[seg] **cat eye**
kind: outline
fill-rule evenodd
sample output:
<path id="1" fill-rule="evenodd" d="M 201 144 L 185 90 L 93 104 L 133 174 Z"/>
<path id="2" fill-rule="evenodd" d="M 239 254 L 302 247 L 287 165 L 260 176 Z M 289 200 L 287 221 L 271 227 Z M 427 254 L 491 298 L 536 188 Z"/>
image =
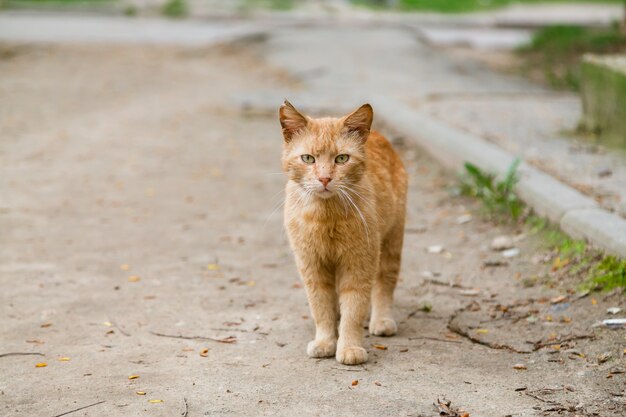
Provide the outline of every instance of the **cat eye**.
<path id="1" fill-rule="evenodd" d="M 307 154 L 305 154 L 301 156 L 302 161 L 306 163 L 307 164 L 312 164 L 315 162 L 315 158 L 311 155 Z"/>
<path id="2" fill-rule="evenodd" d="M 347 162 L 349 159 L 349 155 L 345 154 L 340 154 L 335 158 L 335 162 L 339 164 L 343 164 Z"/>

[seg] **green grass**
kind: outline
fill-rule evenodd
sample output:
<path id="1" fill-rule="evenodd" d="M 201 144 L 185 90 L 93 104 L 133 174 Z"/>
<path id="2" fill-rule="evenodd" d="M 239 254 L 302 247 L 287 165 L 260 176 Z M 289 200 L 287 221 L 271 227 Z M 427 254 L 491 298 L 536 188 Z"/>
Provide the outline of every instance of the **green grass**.
<path id="1" fill-rule="evenodd" d="M 526 215 L 524 219 L 525 226 L 529 234 L 537 236 L 549 252 L 552 264 L 551 273 L 572 277 L 581 291 L 610 290 L 617 288 L 626 289 L 626 260 L 605 253 L 588 245 L 585 241 L 571 238 L 544 218 L 533 215 Z M 492 219 L 501 222 L 512 221 L 521 221 L 523 213 L 528 213 L 524 204 L 514 193 L 513 188 L 518 181 L 517 170 L 520 160 L 516 160 L 509 168 L 503 179 L 498 180 L 496 174 L 485 172 L 471 163 L 465 163 L 465 171 L 459 178 L 459 189 L 461 194 L 481 200 L 484 212 Z M 534 285 L 539 282 L 539 278 L 529 281 L 528 285 Z"/>
<path id="2" fill-rule="evenodd" d="M 554 0 L 550 1 L 542 0 L 397 0 L 397 8 L 404 11 L 431 11 L 445 13 L 461 13 L 492 9 L 506 6 L 518 3 L 570 3 L 574 2 L 585 3 L 612 3 L 619 4 L 623 0 Z M 351 0 L 356 4 L 381 9 L 388 8 L 389 3 L 384 0 Z"/>
<path id="3" fill-rule="evenodd" d="M 517 170 L 520 161 L 516 160 L 510 167 L 502 180 L 498 180 L 495 174 L 485 172 L 467 161 L 464 165 L 465 171 L 460 178 L 460 193 L 463 195 L 477 198 L 482 202 L 484 210 L 493 220 L 502 220 L 511 219 L 516 220 L 521 216 L 523 209 L 523 204 L 512 190 L 518 181 Z"/>
<path id="4" fill-rule="evenodd" d="M 578 282 L 577 287 L 581 292 L 594 291 L 608 291 L 620 287 L 626 291 L 626 259 L 621 259 L 612 255 L 608 255 L 597 249 L 590 247 L 585 241 L 573 239 L 564 233 L 556 226 L 549 223 L 546 219 L 535 216 L 529 216 L 526 220 L 526 224 L 529 229 L 529 233 L 538 236 L 552 254 L 552 272 L 572 277 Z"/>
<path id="5" fill-rule="evenodd" d="M 626 52 L 626 37 L 616 25 L 609 28 L 587 28 L 576 26 L 553 26 L 544 28 L 535 33 L 531 42 L 528 46 L 520 48 L 517 52 L 524 60 L 523 70 L 532 78 L 542 81 L 558 89 L 578 90 L 580 83 L 580 60 L 583 54 L 588 53 L 602 54 L 607 53 Z"/>
<path id="6" fill-rule="evenodd" d="M 285 10 L 290 10 L 294 8 L 297 0 L 245 0 L 243 7 L 245 10 L 256 9 Z"/>
<path id="7" fill-rule="evenodd" d="M 172 18 L 180 18 L 185 17 L 188 13 L 188 8 L 186 2 L 183 0 L 170 0 L 163 5 L 162 11 L 163 15 Z"/>

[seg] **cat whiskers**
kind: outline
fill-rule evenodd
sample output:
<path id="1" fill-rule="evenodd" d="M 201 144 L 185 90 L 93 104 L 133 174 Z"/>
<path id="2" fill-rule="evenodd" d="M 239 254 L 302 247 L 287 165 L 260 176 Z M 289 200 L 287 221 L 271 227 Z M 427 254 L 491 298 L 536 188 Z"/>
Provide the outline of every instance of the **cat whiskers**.
<path id="1" fill-rule="evenodd" d="M 336 190 L 346 198 L 349 203 L 350 207 L 353 208 L 353 213 L 355 209 L 356 210 L 355 214 L 358 214 L 363 225 L 366 236 L 367 241 L 369 246 L 370 242 L 369 237 L 369 229 L 366 221 L 359 207 L 354 201 L 350 195 L 342 185 L 338 185 Z"/>

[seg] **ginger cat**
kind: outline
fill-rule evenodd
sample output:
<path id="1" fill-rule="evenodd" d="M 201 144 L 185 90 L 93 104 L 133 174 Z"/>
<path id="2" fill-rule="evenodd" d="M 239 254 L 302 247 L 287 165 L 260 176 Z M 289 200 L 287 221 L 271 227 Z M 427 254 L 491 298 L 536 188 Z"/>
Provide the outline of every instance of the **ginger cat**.
<path id="1" fill-rule="evenodd" d="M 284 138 L 282 165 L 288 177 L 284 215 L 284 221 L 299 272 L 304 283 L 316 329 L 315 339 L 308 344 L 307 355 L 315 358 L 335 356 L 338 362 L 348 365 L 356 365 L 367 361 L 368 355 L 363 346 L 363 321 L 366 317 L 371 303 L 370 333 L 379 336 L 390 336 L 396 334 L 397 326 L 391 314 L 393 295 L 399 272 L 404 232 L 407 186 L 407 174 L 401 161 L 389 142 L 380 134 L 370 131 L 373 115 L 372 107 L 367 103 L 346 117 L 314 119 L 301 114 L 286 100 L 278 112 Z"/>

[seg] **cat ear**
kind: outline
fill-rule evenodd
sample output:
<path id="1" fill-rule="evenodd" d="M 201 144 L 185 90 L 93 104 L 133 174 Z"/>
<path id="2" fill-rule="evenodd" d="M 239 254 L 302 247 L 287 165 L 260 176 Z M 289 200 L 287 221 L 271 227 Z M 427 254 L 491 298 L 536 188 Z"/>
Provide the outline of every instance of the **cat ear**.
<path id="1" fill-rule="evenodd" d="M 344 126 L 347 127 L 349 132 L 356 132 L 363 141 L 367 140 L 369 135 L 373 118 L 373 110 L 370 104 L 364 104 L 352 113 L 345 117 L 344 122 Z"/>
<path id="2" fill-rule="evenodd" d="M 284 138 L 286 142 L 289 142 L 296 133 L 306 128 L 308 122 L 306 118 L 296 110 L 294 106 L 285 99 L 279 110 L 279 118 Z"/>

